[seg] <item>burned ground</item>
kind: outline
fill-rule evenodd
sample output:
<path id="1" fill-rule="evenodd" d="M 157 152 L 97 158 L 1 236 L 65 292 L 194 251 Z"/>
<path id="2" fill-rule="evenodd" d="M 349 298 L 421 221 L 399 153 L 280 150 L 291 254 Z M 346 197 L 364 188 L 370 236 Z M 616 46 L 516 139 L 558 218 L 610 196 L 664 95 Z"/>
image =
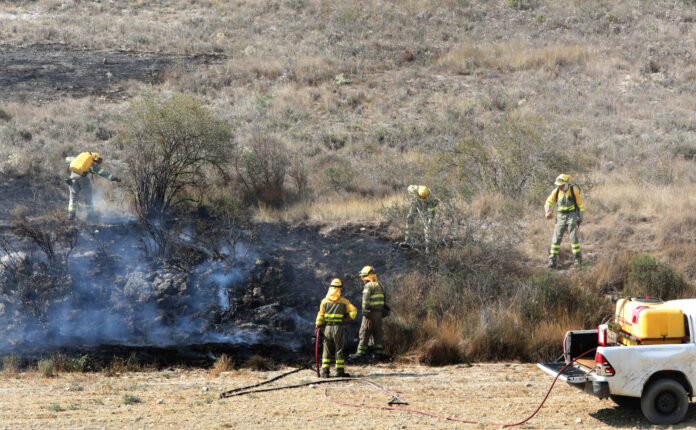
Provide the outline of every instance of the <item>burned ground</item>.
<path id="1" fill-rule="evenodd" d="M 28 46 L 20 46 L 0 45 L 0 101 L 49 100 L 68 95 L 75 97 L 90 95 L 116 96 L 122 91 L 127 82 L 133 80 L 148 83 L 156 83 L 160 81 L 164 72 L 175 67 L 184 68 L 188 65 L 210 61 L 210 56 L 186 57 L 112 50 L 80 50 L 60 44 L 37 44 Z"/>
<path id="2" fill-rule="evenodd" d="M 234 250 L 226 250 L 223 259 L 209 258 L 212 254 L 185 228 L 178 231 L 179 246 L 197 251 L 187 264 L 161 264 L 145 252 L 147 238 L 134 221 L 121 224 L 77 224 L 78 240 L 63 271 L 52 271 L 46 257 L 27 240 L 15 239 L 16 254 L 5 256 L 11 260 L 0 276 L 0 320 L 6 328 L 2 341 L 3 351 L 20 355 L 30 360 L 57 353 L 86 354 L 96 357 L 106 357 L 124 349 L 138 354 L 141 361 L 164 365 L 173 363 L 210 364 L 212 357 L 225 351 L 238 359 L 262 353 L 279 361 L 296 363 L 311 357 L 316 312 L 331 277 L 344 278 L 344 295 L 360 307 L 362 284 L 356 274 L 363 265 L 375 265 L 384 275 L 384 284 L 390 287 L 394 278 L 408 269 L 408 258 L 391 242 L 380 237 L 385 225 L 348 226 L 323 232 L 318 226 L 301 225 L 265 224 L 253 226 L 254 234 L 237 243 Z M 353 348 L 358 326 L 357 322 L 348 325 L 348 345 Z"/>

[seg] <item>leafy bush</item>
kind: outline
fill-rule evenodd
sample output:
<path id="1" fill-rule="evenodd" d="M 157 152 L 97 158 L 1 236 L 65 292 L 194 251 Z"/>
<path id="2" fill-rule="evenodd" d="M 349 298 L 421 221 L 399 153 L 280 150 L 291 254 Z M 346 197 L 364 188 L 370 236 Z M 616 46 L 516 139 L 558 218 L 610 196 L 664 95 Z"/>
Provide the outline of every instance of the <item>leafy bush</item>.
<path id="1" fill-rule="evenodd" d="M 520 300 L 523 318 L 533 323 L 558 320 L 565 316 L 573 316 L 575 320 L 586 326 L 597 325 L 605 315 L 612 313 L 608 302 L 595 295 L 586 293 L 579 287 L 573 283 L 571 279 L 556 273 L 545 273 L 540 275 L 536 275 L 531 278 L 531 294 L 527 301 L 523 296 Z"/>
<path id="2" fill-rule="evenodd" d="M 283 203 L 285 198 L 283 187 L 290 160 L 284 143 L 270 136 L 255 134 L 249 144 L 242 148 L 235 161 L 235 168 L 238 180 L 242 185 L 248 196 L 274 207 L 280 207 Z"/>
<path id="3" fill-rule="evenodd" d="M 624 286 L 624 295 L 632 297 L 643 296 L 653 296 L 668 300 L 687 297 L 693 294 L 693 289 L 682 277 L 679 273 L 667 264 L 658 261 L 654 258 L 648 255 L 641 255 L 634 257 L 631 263 L 631 270 L 628 276 L 627 282 Z"/>
<path id="4" fill-rule="evenodd" d="M 177 94 L 161 102 L 148 94 L 132 105 L 127 120 L 127 129 L 118 137 L 127 149 L 126 161 L 130 177 L 129 183 L 139 215 L 148 217 L 161 215 L 185 199 L 183 191 L 193 188 L 203 195 L 206 183 L 203 168 L 209 165 L 224 175 L 224 168 L 231 159 L 232 149 L 232 130 L 204 108 L 201 101 L 194 96 Z"/>
<path id="5" fill-rule="evenodd" d="M 560 146 L 555 143 L 543 124 L 539 120 L 506 116 L 498 123 L 486 128 L 486 131 L 465 139 L 453 147 L 451 151 L 442 154 L 433 165 L 432 173 L 442 172 L 455 173 L 461 186 L 460 190 L 465 197 L 469 198 L 481 191 L 494 191 L 518 199 L 526 193 L 531 192 L 536 196 L 546 191 L 552 179 L 562 172 L 582 171 L 586 168 L 584 158 L 566 146 Z"/>

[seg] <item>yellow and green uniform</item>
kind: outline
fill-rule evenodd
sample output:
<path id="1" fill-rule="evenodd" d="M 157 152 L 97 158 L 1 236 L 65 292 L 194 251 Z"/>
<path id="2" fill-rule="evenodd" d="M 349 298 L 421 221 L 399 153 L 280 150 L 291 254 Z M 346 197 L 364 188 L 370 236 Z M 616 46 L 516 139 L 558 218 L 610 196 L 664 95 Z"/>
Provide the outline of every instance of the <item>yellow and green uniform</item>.
<path id="1" fill-rule="evenodd" d="M 101 167 L 100 164 L 95 163 L 82 175 L 72 171 L 70 173 L 71 184 L 69 186 L 69 199 L 68 212 L 72 217 L 76 212 L 76 206 L 80 193 L 83 193 L 84 207 L 89 216 L 93 213 L 92 190 L 91 180 L 88 174 L 96 174 L 112 181 L 117 179 L 110 173 Z"/>
<path id="2" fill-rule="evenodd" d="M 432 226 L 437 206 L 439 201 L 430 195 L 427 199 L 422 199 L 417 192 L 419 186 L 415 185 L 409 185 L 408 190 L 409 198 L 411 203 L 407 217 L 405 238 L 405 242 L 408 243 L 413 235 L 413 224 L 417 214 L 423 223 L 424 238 L 426 245 L 429 243 Z"/>
<path id="3" fill-rule="evenodd" d="M 345 333 L 343 323 L 346 321 L 355 319 L 357 315 L 357 308 L 350 303 L 346 298 L 340 296 L 342 288 L 330 287 L 326 297 L 322 300 L 316 320 L 316 326 L 321 327 L 326 326 L 324 330 L 324 336 L 322 360 L 322 376 L 328 376 L 332 356 L 335 356 L 335 367 L 338 375 L 343 374 L 345 365 L 344 350 Z"/>
<path id="4" fill-rule="evenodd" d="M 563 235 L 567 230 L 569 236 L 575 261 L 579 263 L 582 261 L 580 246 L 577 234 L 578 226 L 578 220 L 581 219 L 584 211 L 584 206 L 579 188 L 573 184 L 567 184 L 565 192 L 557 188 L 547 197 L 545 208 L 545 213 L 550 213 L 553 206 L 555 203 L 557 212 L 556 221 L 549 257 L 549 266 L 555 266 Z"/>
<path id="5" fill-rule="evenodd" d="M 383 350 L 382 337 L 383 333 L 382 326 L 382 314 L 385 303 L 385 297 L 383 289 L 376 280 L 365 283 L 363 291 L 362 304 L 362 312 L 363 316 L 359 334 L 359 343 L 357 353 L 359 355 L 367 355 L 369 341 L 373 340 L 373 346 L 375 354 L 382 354 Z"/>

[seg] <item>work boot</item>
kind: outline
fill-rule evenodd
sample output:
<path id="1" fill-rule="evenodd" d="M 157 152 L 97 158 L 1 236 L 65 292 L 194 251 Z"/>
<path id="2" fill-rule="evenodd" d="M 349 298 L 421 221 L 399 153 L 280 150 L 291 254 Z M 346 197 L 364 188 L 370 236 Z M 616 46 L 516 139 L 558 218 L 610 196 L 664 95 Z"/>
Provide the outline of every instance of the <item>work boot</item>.
<path id="1" fill-rule="evenodd" d="M 321 377 L 324 378 L 328 378 L 330 377 L 330 373 L 328 368 L 322 368 L 321 373 Z"/>
<path id="2" fill-rule="evenodd" d="M 577 267 L 581 265 L 582 263 L 582 257 L 580 253 L 575 254 L 574 265 Z"/>
<path id="3" fill-rule="evenodd" d="M 71 221 L 75 219 L 75 212 L 69 212 L 68 219 L 68 220 L 72 220 Z"/>
<path id="4" fill-rule="evenodd" d="M 555 260 L 550 260 L 547 266 L 547 267 L 549 270 L 553 270 L 557 268 Z"/>
<path id="5" fill-rule="evenodd" d="M 400 243 L 399 242 L 399 247 L 406 249 L 411 248 L 410 244 L 405 241 Z"/>
<path id="6" fill-rule="evenodd" d="M 361 362 L 365 360 L 367 358 L 367 354 L 355 353 L 354 354 L 350 354 L 349 357 L 352 360 L 357 362 Z"/>
<path id="7" fill-rule="evenodd" d="M 350 374 L 345 372 L 344 369 L 339 369 L 338 371 L 337 369 L 336 377 L 343 378 L 347 378 L 351 376 Z"/>

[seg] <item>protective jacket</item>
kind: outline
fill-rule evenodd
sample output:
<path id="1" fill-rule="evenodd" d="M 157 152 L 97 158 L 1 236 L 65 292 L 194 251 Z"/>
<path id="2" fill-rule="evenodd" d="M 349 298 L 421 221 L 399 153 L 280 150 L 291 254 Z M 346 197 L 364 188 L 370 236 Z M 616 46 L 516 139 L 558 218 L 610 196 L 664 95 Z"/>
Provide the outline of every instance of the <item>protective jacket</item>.
<path id="1" fill-rule="evenodd" d="M 375 311 L 382 312 L 385 302 L 384 291 L 377 281 L 373 281 L 365 283 L 364 285 L 362 301 L 362 308 L 363 312 L 371 312 Z"/>
<path id="2" fill-rule="evenodd" d="M 347 299 L 341 296 L 341 288 L 330 287 L 326 297 L 322 300 L 316 320 L 316 326 L 320 327 L 324 325 L 341 325 L 346 321 L 355 319 L 357 315 L 357 308 L 350 303 Z"/>
<path id="3" fill-rule="evenodd" d="M 584 204 L 578 187 L 574 184 L 568 184 L 567 188 L 564 192 L 557 188 L 553 190 L 546 200 L 545 208 L 545 212 L 549 213 L 554 204 L 557 203 L 557 210 L 561 213 L 567 213 L 575 211 L 584 212 Z"/>
<path id="4" fill-rule="evenodd" d="M 351 304 L 348 300 L 340 296 L 341 288 L 334 287 L 330 287 L 326 297 L 322 300 L 316 320 L 316 327 L 328 326 L 324 330 L 324 335 L 322 359 L 322 377 L 328 377 L 332 358 L 335 360 L 335 365 L 338 377 L 344 375 L 344 368 L 345 364 L 344 355 L 344 346 L 345 334 L 343 323 L 346 321 L 355 319 L 357 315 L 357 308 Z"/>

